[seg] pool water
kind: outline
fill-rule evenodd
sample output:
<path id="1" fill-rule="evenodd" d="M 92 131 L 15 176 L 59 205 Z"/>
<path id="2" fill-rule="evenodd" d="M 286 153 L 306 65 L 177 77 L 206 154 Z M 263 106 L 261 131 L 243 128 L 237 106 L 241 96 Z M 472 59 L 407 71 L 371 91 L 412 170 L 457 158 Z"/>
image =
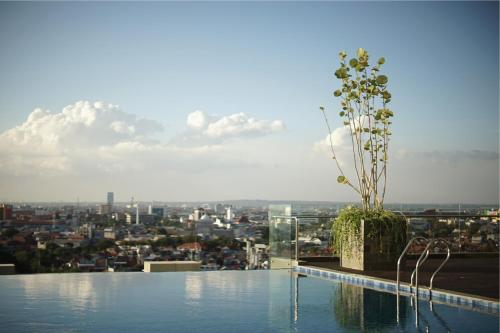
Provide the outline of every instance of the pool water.
<path id="1" fill-rule="evenodd" d="M 157 273 L 109 273 L 51 274 L 0 276 L 0 332 L 219 332 L 352 332 L 367 331 L 390 332 L 498 332 L 499 317 L 434 303 L 433 312 L 429 308 L 429 302 L 419 301 L 419 326 L 415 327 L 415 314 L 408 297 L 401 297 L 399 324 L 396 317 L 396 296 L 359 287 L 312 277 L 301 277 L 284 270 L 280 271 L 232 271 Z"/>

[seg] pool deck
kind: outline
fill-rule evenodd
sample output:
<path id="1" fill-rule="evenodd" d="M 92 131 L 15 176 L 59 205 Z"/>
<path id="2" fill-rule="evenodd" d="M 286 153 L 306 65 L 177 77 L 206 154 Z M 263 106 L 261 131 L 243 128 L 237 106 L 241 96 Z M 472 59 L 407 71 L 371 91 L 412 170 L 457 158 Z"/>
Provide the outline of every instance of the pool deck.
<path id="1" fill-rule="evenodd" d="M 467 257 L 453 258 L 453 255 L 448 262 L 436 276 L 433 283 L 434 287 L 443 290 L 476 296 L 484 297 L 498 301 L 499 299 L 499 260 L 498 256 L 490 257 Z M 300 265 L 320 268 L 335 271 L 350 273 L 388 280 L 396 281 L 396 270 L 385 270 L 359 271 L 340 267 L 338 259 L 321 261 L 316 259 L 313 261 L 301 261 Z M 429 258 L 419 271 L 419 285 L 428 287 L 430 278 L 433 273 L 441 263 L 443 259 L 437 258 Z M 411 273 L 416 263 L 416 259 L 408 259 L 405 266 L 401 268 L 401 282 L 409 283 Z"/>

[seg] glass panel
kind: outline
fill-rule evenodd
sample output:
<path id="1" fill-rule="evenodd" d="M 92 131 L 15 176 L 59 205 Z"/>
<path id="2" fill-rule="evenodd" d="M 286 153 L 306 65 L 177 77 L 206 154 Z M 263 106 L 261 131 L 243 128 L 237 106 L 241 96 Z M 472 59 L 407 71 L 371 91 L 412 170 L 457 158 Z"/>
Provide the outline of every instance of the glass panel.
<path id="1" fill-rule="evenodd" d="M 291 205 L 270 205 L 268 210 L 269 232 L 269 238 L 271 262 L 271 269 L 290 268 L 292 257 L 294 257 L 295 233 L 295 222 L 292 216 L 292 209 Z"/>

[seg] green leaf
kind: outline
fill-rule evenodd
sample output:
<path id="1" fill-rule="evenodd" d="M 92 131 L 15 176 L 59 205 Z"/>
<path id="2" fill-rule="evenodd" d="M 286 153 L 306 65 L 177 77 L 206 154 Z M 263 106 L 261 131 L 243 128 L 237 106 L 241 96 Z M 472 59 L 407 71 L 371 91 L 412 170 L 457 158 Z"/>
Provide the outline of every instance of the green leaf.
<path id="1" fill-rule="evenodd" d="M 378 59 L 378 64 L 381 65 L 385 63 L 385 59 L 386 58 L 382 57 Z"/>
<path id="2" fill-rule="evenodd" d="M 340 60 L 344 60 L 347 55 L 345 51 L 341 51 L 339 54 L 339 56 Z"/>
<path id="3" fill-rule="evenodd" d="M 339 114 L 341 117 L 345 115 L 345 112 L 343 111 L 342 110 Z"/>
<path id="4" fill-rule="evenodd" d="M 347 178 L 343 176 L 338 176 L 337 178 L 337 182 L 341 184 L 347 184 L 348 182 Z"/>
<path id="5" fill-rule="evenodd" d="M 334 92 L 334 96 L 337 97 L 341 96 L 342 92 L 339 90 L 335 90 Z"/>
<path id="6" fill-rule="evenodd" d="M 349 65 L 353 68 L 355 68 L 358 64 L 358 60 L 354 58 L 352 58 L 351 60 L 350 58 Z"/>
<path id="7" fill-rule="evenodd" d="M 376 80 L 377 84 L 381 85 L 385 85 L 388 81 L 388 77 L 384 75 L 380 75 L 378 76 L 377 76 Z"/>
<path id="8" fill-rule="evenodd" d="M 348 74 L 346 68 L 341 68 L 335 71 L 335 76 L 340 79 L 347 78 L 348 76 Z"/>
<path id="9" fill-rule="evenodd" d="M 368 55 L 366 51 L 362 48 L 358 48 L 357 51 L 357 56 L 359 59 L 364 58 Z"/>

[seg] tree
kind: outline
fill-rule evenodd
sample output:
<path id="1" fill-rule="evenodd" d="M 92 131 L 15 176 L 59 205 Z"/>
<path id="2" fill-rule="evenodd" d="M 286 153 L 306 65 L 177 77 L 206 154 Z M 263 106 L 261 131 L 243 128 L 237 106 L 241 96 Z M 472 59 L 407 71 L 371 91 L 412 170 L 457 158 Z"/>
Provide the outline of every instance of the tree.
<path id="1" fill-rule="evenodd" d="M 101 239 L 97 244 L 97 249 L 102 250 L 104 250 L 108 248 L 111 248 L 116 246 L 114 241 L 110 239 Z"/>
<path id="2" fill-rule="evenodd" d="M 4 237 L 11 238 L 15 235 L 19 233 L 19 231 L 17 229 L 13 228 L 9 228 L 4 231 L 3 232 L 2 234 Z"/>
<path id="3" fill-rule="evenodd" d="M 356 57 L 346 61 L 347 55 L 344 51 L 339 53 L 340 61 L 340 67 L 335 71 L 335 75 L 340 81 L 341 87 L 332 94 L 341 99 L 341 110 L 339 114 L 344 124 L 349 130 L 351 139 L 352 151 L 356 179 L 354 180 L 348 178 L 338 160 L 332 137 L 332 132 L 326 112 L 324 107 L 320 107 L 327 125 L 332 156 L 340 173 L 337 179 L 338 183 L 350 186 L 361 198 L 363 211 L 383 209 L 383 204 L 386 192 L 389 139 L 391 135 L 390 126 L 394 112 L 387 107 L 391 99 L 391 94 L 387 89 L 388 77 L 379 73 L 382 65 L 386 62 L 383 57 L 378 59 L 376 65 L 370 67 L 369 60 L 369 54 L 364 49 L 358 48 Z"/>

